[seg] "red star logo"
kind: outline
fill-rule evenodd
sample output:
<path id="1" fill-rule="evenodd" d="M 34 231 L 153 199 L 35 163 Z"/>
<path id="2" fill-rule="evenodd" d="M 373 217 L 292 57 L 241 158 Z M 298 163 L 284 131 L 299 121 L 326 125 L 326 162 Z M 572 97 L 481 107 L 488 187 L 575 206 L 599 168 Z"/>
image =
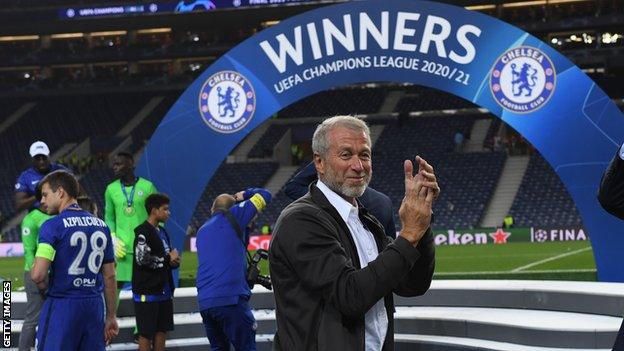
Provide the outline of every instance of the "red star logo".
<path id="1" fill-rule="evenodd" d="M 507 238 L 512 234 L 509 232 L 505 232 L 502 228 L 498 228 L 495 233 L 489 233 L 489 236 L 494 240 L 494 244 L 506 244 L 507 242 Z"/>

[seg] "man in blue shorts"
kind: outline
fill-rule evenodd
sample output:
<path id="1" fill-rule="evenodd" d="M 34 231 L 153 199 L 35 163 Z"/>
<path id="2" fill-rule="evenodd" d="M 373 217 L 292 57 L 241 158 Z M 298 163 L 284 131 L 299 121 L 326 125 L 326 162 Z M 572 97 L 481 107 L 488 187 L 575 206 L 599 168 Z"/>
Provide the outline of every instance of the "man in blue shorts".
<path id="1" fill-rule="evenodd" d="M 78 206 L 77 201 L 79 186 L 75 176 L 65 171 L 56 171 L 49 174 L 41 180 L 42 188 L 41 202 L 46 206 L 48 214 L 59 214 L 42 225 L 39 234 L 39 241 L 34 265 L 31 270 L 31 277 L 41 291 L 45 290 L 46 299 L 41 311 L 37 332 L 36 347 L 37 351 L 50 350 L 104 350 L 106 346 L 118 332 L 118 326 L 116 320 L 116 288 L 113 247 L 109 230 L 104 222 Z M 49 274 L 49 285 L 45 282 Z"/>

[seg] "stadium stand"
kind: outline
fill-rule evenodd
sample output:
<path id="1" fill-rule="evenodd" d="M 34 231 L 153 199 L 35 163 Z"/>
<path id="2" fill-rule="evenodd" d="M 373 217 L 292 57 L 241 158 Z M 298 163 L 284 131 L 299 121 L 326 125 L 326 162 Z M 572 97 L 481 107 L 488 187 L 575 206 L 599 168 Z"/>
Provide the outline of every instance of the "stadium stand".
<path id="1" fill-rule="evenodd" d="M 30 101 L 30 99 L 18 98 L 5 98 L 0 100 L 0 106 L 2 106 L 2 111 L 0 114 L 0 126 L 6 120 L 15 112 L 22 106 Z"/>
<path id="2" fill-rule="evenodd" d="M 378 111 L 382 103 L 386 93 L 385 89 L 375 88 L 347 88 L 343 89 L 319 92 L 292 105 L 283 110 L 278 113 L 279 118 L 313 117 L 330 116 L 341 114 L 359 114 L 374 113 Z"/>
<path id="3" fill-rule="evenodd" d="M 270 158 L 273 153 L 273 148 L 282 137 L 286 133 L 290 127 L 286 125 L 278 124 L 272 124 L 266 131 L 259 140 L 250 151 L 248 154 L 248 158 Z"/>
<path id="4" fill-rule="evenodd" d="M 568 20 L 589 17 L 598 17 L 602 15 L 612 15 L 624 13 L 624 8 L 621 1 L 615 0 L 605 0 L 603 1 L 587 1 L 567 3 L 543 4 L 536 4 L 529 6 L 503 8 L 500 19 L 510 22 L 526 22 Z"/>
<path id="5" fill-rule="evenodd" d="M 463 154 L 454 152 L 453 136 L 457 131 L 469 136 L 471 128 L 478 116 L 459 116 L 457 117 L 438 117 L 416 118 L 403 123 L 395 122 L 388 123 L 373 149 L 373 174 L 372 187 L 389 195 L 393 201 L 394 206 L 397 211 L 404 193 L 402 165 L 404 159 L 411 159 L 416 155 L 422 156 L 435 166 L 439 183 L 443 190 L 433 209 L 436 214 L 434 228 L 468 228 L 477 226 L 488 200 L 492 194 L 506 157 L 504 153 L 475 153 Z M 395 223 L 400 223 L 397 216 Z"/>
<path id="6" fill-rule="evenodd" d="M 462 154 L 454 152 L 453 135 L 457 130 L 466 135 L 470 135 L 470 128 L 478 116 L 464 116 L 462 117 L 441 117 L 412 119 L 406 123 L 389 122 L 374 147 L 373 162 L 374 175 L 371 186 L 389 195 L 392 199 L 396 211 L 403 196 L 402 161 L 407 158 L 411 158 L 417 153 L 428 159 L 435 164 L 441 186 L 444 190 L 436 204 L 436 228 L 468 228 L 477 226 L 498 179 L 506 157 L 503 152 Z M 282 210 L 291 201 L 280 191 L 264 213 L 259 218 L 259 223 L 274 223 Z M 311 124 L 308 128 L 315 128 Z M 395 222 L 400 223 L 396 217 Z"/>
<path id="7" fill-rule="evenodd" d="M 211 215 L 210 210 L 213 202 L 217 195 L 224 193 L 232 194 L 250 187 L 262 187 L 269 179 L 278 168 L 278 164 L 273 162 L 254 162 L 252 163 L 222 163 L 213 176 L 202 194 L 194 213 L 191 222 L 191 227 L 196 229 L 204 223 Z"/>
<path id="8" fill-rule="evenodd" d="M 582 222 L 576 206 L 559 177 L 548 163 L 539 153 L 535 152 L 530 157 L 529 165 L 510 212 L 515 219 L 516 226 L 530 226 L 534 225 L 549 226 L 581 226 Z"/>
<path id="9" fill-rule="evenodd" d="M 440 110 L 454 108 L 472 108 L 477 106 L 463 99 L 448 94 L 444 94 L 434 89 L 418 86 L 410 86 L 405 91 L 406 95 L 400 100 L 395 108 L 395 112 L 427 111 L 430 110 Z"/>
<path id="10" fill-rule="evenodd" d="M 219 55 L 257 31 L 258 27 L 251 24 L 233 31 L 216 28 L 196 30 L 173 28 L 168 32 L 131 35 L 94 36 L 89 42 L 85 37 L 50 41 L 47 47 L 40 40 L 4 41 L 0 44 L 1 66 L 10 68 L 0 72 L 0 92 L 8 93 L 52 90 L 62 88 L 81 89 L 125 87 L 164 86 L 188 83 Z M 375 151 L 375 175 L 388 168 L 414 151 L 431 155 L 430 160 L 437 165 L 444 191 L 436 206 L 436 227 L 476 226 L 496 183 L 496 177 L 506 158 L 503 152 L 472 154 L 459 154 L 452 151 L 452 134 L 459 129 L 468 138 L 474 117 L 455 122 L 460 117 L 449 117 L 432 122 L 421 119 L 416 120 L 417 126 L 397 127 L 397 121 L 388 124 Z M 99 95 L 77 95 L 30 98 L 38 104 L 19 122 L 0 134 L 0 148 L 14 150 L 25 149 L 32 139 L 45 139 L 53 151 L 68 142 L 79 142 L 87 135 L 110 137 L 147 101 L 158 92 L 138 92 L 125 95 L 109 92 Z M 580 219 L 571 199 L 553 171 L 539 155 L 533 155 L 521 189 L 512 209 L 517 225 L 580 224 Z M 398 87 L 349 87 L 319 93 L 300 101 L 278 113 L 279 119 L 378 112 L 390 90 Z M 517 23 L 524 23 L 616 16 L 624 13 L 622 2 L 605 0 L 517 7 L 503 7 L 496 11 L 484 9 L 486 13 Z M 425 87 L 405 86 L 397 88 L 405 93 L 393 110 L 398 113 L 443 109 L 476 107 L 469 102 Z M 609 57 L 622 48 L 622 40 L 616 36 L 612 43 L 580 42 L 568 38 L 552 45 L 575 57 Z M 177 97 L 180 90 L 170 90 L 154 111 L 131 134 L 133 141 L 129 148 L 133 153 L 139 151 Z M 1 187 L 12 190 L 13 180 L 28 163 L 26 153 L 2 153 Z M 268 129 L 247 155 L 251 158 L 270 158 L 273 145 L 288 131 L 288 126 L 275 124 Z M 624 97 L 624 92 L 616 74 L 592 73 L 592 78 L 613 98 Z M 100 194 L 110 176 L 109 170 L 98 167 L 85 175 L 84 180 L 93 194 Z M 82 1 L 49 0 L 45 1 L 15 0 L 12 6 L 40 8 L 60 5 L 81 5 Z M 374 177 L 372 185 L 392 195 L 396 207 L 399 203 L 401 190 L 385 177 Z M 272 223 L 288 201 L 279 191 L 263 219 Z M 538 198 L 539 185 L 530 182 L 538 174 L 552 185 L 550 199 Z M 2 191 L 0 198 L 0 211 L 6 216 L 12 215 L 13 191 Z M 484 148 L 493 149 L 494 136 L 500 128 L 500 120 L 494 117 L 484 141 Z M 27 101 L 23 98 L 3 98 L 4 111 L 13 111 Z M 184 57 L 184 62 L 179 69 L 172 69 L 171 59 Z M 205 208 L 194 220 L 206 214 L 204 201 L 210 201 L 205 193 L 197 209 Z M 398 153 L 397 145 L 409 145 L 409 154 Z M 303 136 L 307 127 L 298 126 L 294 130 L 298 136 Z M 230 184 L 233 190 L 248 184 L 235 182 Z M 551 38 L 544 26 L 539 36 Z M 165 60 L 159 63 L 141 62 L 152 59 Z M 63 125 L 51 124 L 51 120 L 63 120 Z M 121 1 L 109 0 L 99 4 L 115 4 Z M 554 206 L 554 211 L 544 211 L 547 206 Z M 270 166 L 268 173 L 274 172 L 276 166 Z M 561 34 L 553 33 L 553 37 L 563 38 Z M 44 67 L 51 64 L 64 64 L 60 66 Z M 138 61 L 133 67 L 127 61 Z M 542 205 L 539 201 L 552 201 Z"/>
<path id="11" fill-rule="evenodd" d="M 0 187 L 3 191 L 0 191 L 0 213 L 2 213 L 2 219 L 0 219 L 0 223 L 1 223 L 11 217 L 13 213 L 14 203 L 14 189 L 15 181 L 16 177 L 10 177 L 13 175 L 7 172 L 2 172 L 0 175 Z M 21 240 L 13 235 L 3 235 L 3 241 L 10 241 L 12 242 Z"/>
<path id="12" fill-rule="evenodd" d="M 374 176 L 371 186 L 390 195 L 397 210 L 403 194 L 401 172 L 389 172 L 398 164 L 417 153 L 422 155 L 435 165 L 443 191 L 435 206 L 436 216 L 435 228 L 469 228 L 477 226 L 492 195 L 506 158 L 505 153 L 500 151 L 489 153 L 454 153 L 453 135 L 458 131 L 469 137 L 473 122 L 484 115 L 415 118 L 407 121 L 373 122 L 387 124 L 374 149 Z M 76 99 L 41 100 L 39 107 L 26 116 L 7 139 L 3 139 L 0 144 L 12 142 L 25 148 L 19 140 L 32 140 L 52 135 L 39 135 L 25 125 L 38 126 L 45 122 L 49 113 L 55 113 L 76 124 L 81 123 L 81 128 L 63 130 L 54 124 L 45 130 L 49 133 L 57 133 L 50 146 L 54 149 L 69 141 L 80 141 L 85 130 L 111 136 L 155 93 L 126 95 L 107 95 L 103 99 L 87 96 Z M 554 211 L 545 211 L 547 203 L 536 210 L 532 198 L 538 196 L 539 184 L 523 184 L 529 191 L 522 190 L 514 203 L 513 213 L 519 226 L 565 224 L 580 225 L 580 217 L 567 193 L 552 170 L 543 162 L 529 168 L 533 178 L 541 172 L 556 185 L 550 188 L 557 190 L 551 197 L 559 204 Z M 211 201 L 219 192 L 236 191 L 252 184 L 262 186 L 277 169 L 277 164 L 270 163 L 223 164 L 204 193 L 193 217 L 192 226 L 198 227 L 209 214 Z M 294 125 L 272 124 L 248 154 L 250 158 L 270 158 L 273 146 L 289 128 L 296 126 L 295 133 L 305 139 L 312 134 L 314 124 Z M 141 124 L 131 132 L 133 140 L 130 150 L 137 153 L 177 97 L 178 92 L 166 93 L 165 98 Z M 105 185 L 113 178 L 108 168 L 97 167 L 85 175 L 82 181 L 99 206 L 103 206 L 101 198 Z M 317 106 L 329 96 L 344 97 L 342 105 L 334 108 L 335 114 L 344 114 L 359 103 L 353 88 L 343 92 L 339 90 L 305 99 L 304 105 Z M 10 189 L 21 165 L 27 164 L 27 156 L 14 153 L 4 159 L 9 175 L 3 178 L 5 189 Z M 290 201 L 280 190 L 259 222 L 273 224 L 281 211 Z M 92 115 L 106 116 L 106 123 L 84 123 L 95 119 L 84 119 L 85 114 L 76 114 L 71 106 L 81 106 L 82 111 L 95 111 Z M 3 192 L 0 202 L 0 212 L 12 214 L 12 192 Z M 489 141 L 500 127 L 500 122 L 496 117 L 489 128 L 485 143 Z M 371 89 L 359 89 L 368 92 L 370 96 L 383 96 L 385 88 Z M 5 240 L 20 240 L 14 229 L 5 234 Z M 448 101 L 446 96 L 439 93 L 438 101 Z M 240 178 L 241 174 L 253 175 L 254 179 Z M 291 111 L 309 111 L 298 106 Z M 376 103 L 368 110 L 374 110 L 381 103 Z M 432 91 L 427 96 L 434 96 L 436 92 Z M 532 159 L 532 165 L 539 161 Z"/>
<path id="13" fill-rule="evenodd" d="M 275 222 L 279 216 L 281 212 L 286 206 L 293 201 L 285 194 L 283 190 L 281 190 L 274 195 L 271 201 L 263 212 L 259 214 L 256 222 L 259 228 L 260 227 L 265 224 L 269 224 L 273 228 Z M 307 164 L 307 163 L 298 168 L 293 174 L 291 178 L 303 169 Z"/>
<path id="14" fill-rule="evenodd" d="M 483 147 L 489 149 L 496 152 L 499 145 L 496 145 L 495 138 L 499 132 L 502 121 L 498 118 L 494 116 L 491 116 L 491 120 L 492 120 L 485 137 Z M 500 143 L 500 136 L 498 136 L 499 141 Z"/>
<path id="15" fill-rule="evenodd" d="M 13 199 L 13 193 L 16 176 L 15 171 L 10 163 L 4 160 L 0 169 L 0 209 L 1 217 L 5 217 L 10 216 L 12 213 L 14 197 Z M 4 111 L 0 115 L 0 126 L 17 110 L 29 100 L 22 99 L 2 99 L 0 103 Z M 28 144 L 22 149 L 22 153 L 27 157 L 27 150 Z M 0 139 L 4 139 L 2 131 L 0 133 Z M 12 145 L 5 143 L 3 147 L 8 147 Z M 12 148 L 8 149 L 2 149 L 4 150 L 17 150 Z M 10 154 L 7 152 L 3 152 L 3 154 Z M 0 217 L 0 222 L 2 221 Z"/>
<path id="16" fill-rule="evenodd" d="M 106 95 L 92 95 L 46 98 L 40 100 L 33 110 L 21 119 L 19 123 L 12 126 L 3 133 L 0 139 L 0 147 L 6 150 L 25 150 L 33 140 L 45 140 L 52 151 L 56 150 L 68 141 L 79 142 L 88 136 L 99 135 L 114 135 L 147 101 L 147 97 L 142 94 L 131 95 L 125 94 L 108 94 Z M 7 168 L 15 170 L 28 163 L 28 154 L 24 152 L 15 152 L 11 153 L 3 153 L 0 160 Z"/>
<path id="17" fill-rule="evenodd" d="M 113 170 L 105 164 L 93 169 L 80 179 L 80 183 L 85 189 L 87 193 L 96 203 L 100 212 L 100 217 L 103 217 L 104 205 L 104 193 L 107 185 L 114 180 Z"/>
<path id="18" fill-rule="evenodd" d="M 100 136 L 111 137 L 148 101 L 148 95 L 141 93 L 135 94 L 112 94 L 73 96 L 36 99 L 36 106 L 18 121 L 0 134 L 0 148 L 15 151 L 2 153 L 0 157 L 0 161 L 3 165 L 0 175 L 2 188 L 6 190 L 0 193 L 0 211 L 7 216 L 13 215 L 13 189 L 14 181 L 22 170 L 30 166 L 30 161 L 27 151 L 30 144 L 35 140 L 44 140 L 49 146 L 53 153 L 68 142 L 79 143 L 89 136 L 94 137 Z M 14 110 L 24 99 L 15 99 L 16 103 L 6 103 L 7 111 Z"/>
<path id="19" fill-rule="evenodd" d="M 41 36 L 34 40 L 0 40 L 0 125 L 14 111 L 29 101 L 37 105 L 15 124 L 0 133 L 0 149 L 12 151 L 0 154 L 0 213 L 13 217 L 13 183 L 19 172 L 28 165 L 27 146 L 35 139 L 44 139 L 53 151 L 68 143 L 81 143 L 88 135 L 118 145 L 115 135 L 152 97 L 164 96 L 163 100 L 129 135 L 133 139 L 127 150 L 137 155 L 184 88 L 225 52 L 264 27 L 270 13 L 280 13 L 275 5 L 269 12 L 236 11 L 246 20 L 227 23 L 205 20 L 199 25 L 175 16 L 137 16 L 130 19 L 96 19 L 75 25 L 65 23 L 53 32 L 84 32 L 84 38 L 50 39 L 49 25 L 23 31 Z M 197 229 L 209 216 L 213 197 L 224 192 L 233 193 L 250 186 L 265 186 L 280 166 L 272 157 L 274 145 L 290 130 L 294 143 L 308 144 L 315 124 L 303 119 L 341 114 L 367 114 L 368 124 L 384 126 L 374 148 L 372 187 L 391 196 L 396 214 L 403 195 L 402 161 L 419 153 L 435 166 L 442 192 L 434 207 L 434 229 L 465 229 L 479 226 L 510 154 L 531 152 L 531 147 L 512 150 L 503 121 L 488 114 L 405 117 L 411 112 L 474 108 L 472 103 L 427 87 L 393 85 L 347 87 L 317 93 L 279 112 L 275 118 L 288 123 L 272 123 L 246 155 L 255 162 L 222 163 L 203 192 L 190 222 L 191 229 Z M 618 328 L 624 303 L 621 285 L 605 283 L 439 280 L 437 275 L 428 294 L 418 299 L 396 298 L 396 350 L 486 350 L 533 351 L 559 348 L 605 350 L 610 348 Z M 506 6 L 502 4 L 521 0 L 468 2 L 487 5 L 479 11 L 513 23 L 553 46 L 589 73 L 594 81 L 624 108 L 624 87 L 621 83 L 624 52 L 624 0 L 594 0 Z M 510 211 L 517 227 L 582 226 L 580 215 L 562 182 L 543 157 L 537 153 L 531 153 L 529 165 Z M 204 350 L 209 348 L 197 309 L 195 287 L 177 289 L 175 301 L 175 330 L 169 334 L 167 350 Z M 0 23 L 33 23 L 46 16 L 58 17 L 58 7 L 129 4 L 129 0 L 8 0 L 0 11 Z M 256 288 L 251 301 L 258 324 L 258 350 L 270 350 L 275 330 L 274 300 L 271 292 Z M 103 213 L 104 188 L 113 178 L 107 153 L 111 148 L 90 156 L 99 161 L 82 175 L 81 182 Z M 121 333 L 109 350 L 135 350 L 132 334 L 134 315 L 130 296 L 124 292 L 119 310 Z M 484 118 L 492 119 L 483 142 L 483 152 L 463 152 L 455 148 L 453 137 L 459 131 L 468 139 L 475 122 Z M 264 223 L 273 225 L 282 210 L 291 201 L 280 189 L 257 219 L 256 234 Z M 13 341 L 18 339 L 25 307 L 24 293 L 13 293 Z M 20 242 L 18 225 L 2 232 L 1 242 Z M 403 97 L 379 113 L 387 97 L 396 90 Z M 140 30 L 166 24 L 168 32 L 140 34 Z M 120 29 L 126 34 L 91 36 L 91 32 Z M 289 6 L 289 16 L 296 13 L 297 6 Z M 138 0 L 132 4 L 148 4 L 154 1 Z M 500 137 L 499 147 L 495 147 L 495 137 Z"/>
<path id="20" fill-rule="evenodd" d="M 156 129 L 161 120 L 162 120 L 168 111 L 175 102 L 179 96 L 180 92 L 176 91 L 167 94 L 163 100 L 158 105 L 142 122 L 139 126 L 135 127 L 130 134 L 133 142 L 129 150 L 133 154 L 139 151 L 147 142 Z"/>

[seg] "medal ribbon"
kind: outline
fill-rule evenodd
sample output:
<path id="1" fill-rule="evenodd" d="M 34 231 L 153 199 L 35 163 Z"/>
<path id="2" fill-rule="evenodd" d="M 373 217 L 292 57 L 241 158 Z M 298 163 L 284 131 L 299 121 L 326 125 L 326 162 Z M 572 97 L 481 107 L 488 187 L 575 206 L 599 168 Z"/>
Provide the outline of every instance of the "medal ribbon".
<path id="1" fill-rule="evenodd" d="M 138 183 L 138 179 L 135 179 L 135 182 L 132 187 L 130 193 L 129 197 L 128 194 L 126 191 L 124 184 L 120 181 L 121 187 L 122 192 L 125 198 L 127 203 L 127 207 L 132 207 L 134 195 L 135 193 L 136 184 Z"/>

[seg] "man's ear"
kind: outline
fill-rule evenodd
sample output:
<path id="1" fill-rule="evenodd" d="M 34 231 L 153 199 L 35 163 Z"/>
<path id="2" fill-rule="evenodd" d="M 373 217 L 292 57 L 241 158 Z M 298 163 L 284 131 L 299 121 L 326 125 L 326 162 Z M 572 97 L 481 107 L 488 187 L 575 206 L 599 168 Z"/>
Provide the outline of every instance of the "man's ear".
<path id="1" fill-rule="evenodd" d="M 61 199 L 62 199 L 68 194 L 64 191 L 66 190 L 60 186 L 56 190 L 60 192 L 59 197 Z"/>
<path id="2" fill-rule="evenodd" d="M 315 168 L 318 174 L 324 174 L 325 163 L 321 156 L 317 153 L 314 153 L 313 158 L 313 163 L 314 161 Z"/>

